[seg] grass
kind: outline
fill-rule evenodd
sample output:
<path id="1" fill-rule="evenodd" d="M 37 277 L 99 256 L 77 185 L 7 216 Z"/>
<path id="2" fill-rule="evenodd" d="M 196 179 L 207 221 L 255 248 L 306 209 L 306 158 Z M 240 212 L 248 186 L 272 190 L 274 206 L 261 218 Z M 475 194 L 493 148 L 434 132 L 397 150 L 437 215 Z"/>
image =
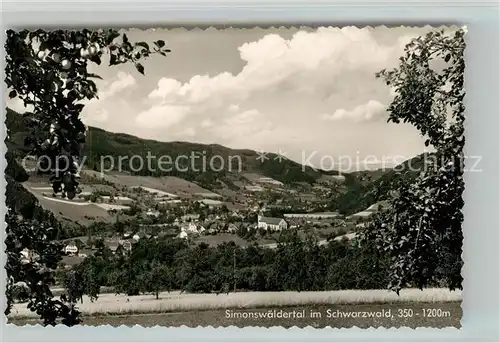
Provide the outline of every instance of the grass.
<path id="1" fill-rule="evenodd" d="M 83 304 L 77 304 L 83 314 L 92 316 L 105 315 L 176 312 L 183 311 L 199 311 L 225 309 L 231 308 L 240 309 L 271 307 L 320 305 L 365 304 L 410 303 L 436 303 L 461 301 L 461 292 L 437 288 L 430 288 L 422 291 L 417 289 L 406 289 L 401 291 L 399 297 L 396 293 L 385 290 L 352 290 L 313 292 L 247 292 L 223 294 L 181 294 L 177 292 L 162 292 L 158 301 L 153 295 L 142 295 L 130 297 L 124 295 L 102 294 L 96 302 L 91 302 L 85 296 Z M 8 317 L 15 318 L 25 318 L 36 317 L 36 315 L 27 309 L 26 304 L 16 304 Z"/>
<path id="2" fill-rule="evenodd" d="M 244 240 L 237 235 L 236 234 L 226 233 L 219 233 L 216 235 L 202 235 L 196 238 L 195 239 L 195 243 L 199 243 L 203 242 L 210 245 L 211 246 L 216 246 L 223 243 L 228 242 L 234 241 L 236 245 L 241 246 L 246 246 L 250 244 L 250 243 Z"/>

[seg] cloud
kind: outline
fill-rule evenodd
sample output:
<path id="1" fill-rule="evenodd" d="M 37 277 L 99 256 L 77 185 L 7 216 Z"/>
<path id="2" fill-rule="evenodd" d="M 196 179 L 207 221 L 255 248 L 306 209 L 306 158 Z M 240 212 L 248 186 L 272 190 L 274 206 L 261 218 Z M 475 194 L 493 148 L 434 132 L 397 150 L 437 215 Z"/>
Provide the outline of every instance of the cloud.
<path id="1" fill-rule="evenodd" d="M 205 75 L 196 75 L 184 83 L 171 78 L 163 78 L 159 80 L 157 86 L 149 95 L 149 99 L 171 104 L 195 106 L 211 104 L 229 106 L 235 111 L 239 111 L 233 101 L 244 100 L 257 93 L 288 89 L 294 91 L 324 91 L 325 84 L 332 83 L 335 77 L 350 71 L 365 71 L 372 73 L 388 66 L 400 56 L 408 37 L 402 38 L 389 45 L 380 44 L 373 36 L 371 29 L 350 27 L 339 28 L 323 27 L 313 32 L 299 31 L 290 39 L 286 39 L 276 34 L 268 34 L 255 41 L 245 43 L 238 47 L 239 56 L 244 65 L 240 72 L 235 74 L 223 72 L 213 76 Z"/>
<path id="2" fill-rule="evenodd" d="M 163 78 L 159 80 L 157 88 L 151 92 L 148 96 L 151 99 L 161 99 L 165 100 L 169 95 L 177 94 L 182 86 L 182 84 L 178 81 L 173 79 Z"/>
<path id="3" fill-rule="evenodd" d="M 102 108 L 99 108 L 99 109 L 87 111 L 82 114 L 82 121 L 83 121 L 90 124 L 97 123 L 103 123 L 109 120 L 109 113 L 106 109 Z"/>
<path id="4" fill-rule="evenodd" d="M 228 110 L 232 112 L 236 112 L 239 111 L 240 107 L 239 105 L 235 104 L 231 104 L 228 108 Z"/>
<path id="5" fill-rule="evenodd" d="M 213 126 L 213 123 L 211 119 L 209 117 L 208 119 L 204 119 L 200 124 L 201 127 L 205 128 L 209 128 Z"/>
<path id="6" fill-rule="evenodd" d="M 196 135 L 196 130 L 190 126 L 179 133 L 178 136 L 182 137 L 191 138 L 195 137 Z"/>
<path id="7" fill-rule="evenodd" d="M 390 87 L 389 92 L 389 93 L 391 97 L 395 97 L 398 94 L 397 89 L 396 87 Z"/>
<path id="8" fill-rule="evenodd" d="M 148 110 L 142 112 L 137 116 L 135 121 L 137 125 L 143 128 L 150 129 L 163 129 L 168 128 L 178 123 L 185 118 L 188 113 L 190 108 L 186 106 L 166 105 L 161 105 L 152 107 Z"/>
<path id="9" fill-rule="evenodd" d="M 234 127 L 239 127 L 244 125 L 251 124 L 254 122 L 258 121 L 259 119 L 262 115 L 258 110 L 254 109 L 250 110 L 248 110 L 241 113 L 237 115 L 229 117 L 226 121 L 227 124 Z"/>
<path id="10" fill-rule="evenodd" d="M 342 109 L 337 110 L 332 114 L 324 114 L 321 116 L 323 120 L 335 121 L 342 120 L 348 120 L 356 122 L 369 121 L 377 120 L 381 118 L 386 112 L 386 106 L 379 102 L 374 100 L 371 100 L 366 103 L 358 106 L 350 110 Z"/>
<path id="11" fill-rule="evenodd" d="M 136 80 L 131 74 L 120 71 L 117 75 L 115 80 L 101 87 L 101 91 L 99 93 L 99 99 L 102 100 L 113 96 L 121 92 L 126 89 L 136 85 Z"/>
<path id="12" fill-rule="evenodd" d="M 262 113 L 255 109 L 251 109 L 235 114 L 231 114 L 227 117 L 219 124 L 213 127 L 212 131 L 216 136 L 229 141 L 233 139 L 238 139 L 244 136 L 248 136 L 268 131 L 273 129 L 273 125 Z"/>

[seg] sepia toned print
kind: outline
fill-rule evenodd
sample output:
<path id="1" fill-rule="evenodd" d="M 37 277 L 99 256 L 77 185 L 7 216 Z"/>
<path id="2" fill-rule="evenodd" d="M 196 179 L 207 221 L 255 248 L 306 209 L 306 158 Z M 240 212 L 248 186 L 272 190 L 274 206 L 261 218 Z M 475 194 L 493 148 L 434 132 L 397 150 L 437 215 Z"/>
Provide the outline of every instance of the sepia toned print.
<path id="1" fill-rule="evenodd" d="M 471 172 L 481 172 L 481 157 L 464 155 L 464 27 L 400 27 L 344 27 L 244 29 L 59 30 L 11 31 L 6 32 L 7 164 L 5 265 L 7 278 L 5 314 L 9 323 L 53 325 L 229 326 L 336 327 L 459 327 L 461 316 L 464 160 L 473 160 Z"/>

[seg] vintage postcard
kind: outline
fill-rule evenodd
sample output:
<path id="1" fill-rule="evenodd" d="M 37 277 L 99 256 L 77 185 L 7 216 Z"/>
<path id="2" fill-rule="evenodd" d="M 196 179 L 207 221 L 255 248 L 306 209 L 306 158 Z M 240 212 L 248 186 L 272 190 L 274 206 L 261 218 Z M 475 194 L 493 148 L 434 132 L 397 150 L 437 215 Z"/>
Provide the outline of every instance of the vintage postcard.
<path id="1" fill-rule="evenodd" d="M 6 39 L 6 90 L 7 164 L 5 266 L 7 273 L 5 314 L 9 323 L 19 325 L 102 325 L 256 327 L 368 328 L 373 327 L 460 327 L 462 290 L 462 224 L 464 156 L 464 56 L 466 28 L 455 27 L 330 27 L 167 29 L 9 30 Z"/>

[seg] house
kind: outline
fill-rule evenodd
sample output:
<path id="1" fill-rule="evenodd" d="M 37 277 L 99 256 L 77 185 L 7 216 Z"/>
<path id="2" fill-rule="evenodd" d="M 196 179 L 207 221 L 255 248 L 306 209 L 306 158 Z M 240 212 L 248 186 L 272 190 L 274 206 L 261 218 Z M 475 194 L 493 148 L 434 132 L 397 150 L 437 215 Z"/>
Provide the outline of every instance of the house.
<path id="1" fill-rule="evenodd" d="M 105 241 L 105 245 L 115 254 L 118 252 L 131 251 L 133 244 L 137 243 L 137 241 L 132 238 L 125 238 L 127 239 L 115 240 L 113 239 Z"/>
<path id="2" fill-rule="evenodd" d="M 227 232 L 232 233 L 237 233 L 235 232 L 239 229 L 238 228 L 234 223 L 229 223 L 231 224 L 228 224 L 227 228 Z"/>
<path id="3" fill-rule="evenodd" d="M 198 233 L 197 226 L 197 225 L 191 222 L 189 222 L 189 223 L 182 226 L 181 229 L 182 232 L 191 233 Z"/>
<path id="4" fill-rule="evenodd" d="M 275 231 L 279 231 L 285 229 L 287 229 L 288 225 L 284 219 L 282 218 L 264 217 L 259 215 L 258 218 L 258 223 L 257 227 L 266 230 Z"/>
<path id="5" fill-rule="evenodd" d="M 185 231 L 181 231 L 177 237 L 183 239 L 187 239 L 188 235 Z"/>
<path id="6" fill-rule="evenodd" d="M 70 255 L 74 255 L 78 253 L 78 249 L 76 245 L 74 244 L 69 244 L 65 246 L 64 251 L 65 253 Z"/>
<path id="7" fill-rule="evenodd" d="M 116 241 L 115 240 L 111 240 L 104 242 L 107 246 L 114 254 L 121 250 L 122 254 L 125 251 L 131 251 L 133 246 L 138 241 L 132 238 L 127 238 L 129 239 L 124 239 Z"/>
<path id="8" fill-rule="evenodd" d="M 222 224 L 219 222 L 213 221 L 215 222 L 211 222 L 206 225 L 208 230 L 207 229 L 207 233 L 212 234 L 217 232 L 221 230 Z"/>
<path id="9" fill-rule="evenodd" d="M 153 217 L 157 217 L 161 214 L 160 213 L 159 211 L 154 211 L 150 209 L 146 212 L 146 215 Z"/>
<path id="10" fill-rule="evenodd" d="M 198 220 L 200 216 L 199 214 L 186 214 L 181 217 L 181 219 L 183 222 L 192 221 Z"/>
<path id="11" fill-rule="evenodd" d="M 33 251 L 26 248 L 24 248 L 21 252 L 21 263 L 28 263 L 38 258 L 38 255 Z"/>
<path id="12" fill-rule="evenodd" d="M 114 253 L 117 251 L 120 244 L 118 241 L 110 240 L 109 241 L 105 241 L 105 245 Z"/>
<path id="13" fill-rule="evenodd" d="M 132 244 L 131 240 L 122 240 L 118 242 L 120 243 L 119 244 L 123 247 L 123 249 L 127 251 L 131 251 L 132 249 Z"/>
<path id="14" fill-rule="evenodd" d="M 367 227 L 368 225 L 368 223 L 359 223 L 358 225 L 357 223 L 355 227 L 358 229 L 361 229 Z"/>

